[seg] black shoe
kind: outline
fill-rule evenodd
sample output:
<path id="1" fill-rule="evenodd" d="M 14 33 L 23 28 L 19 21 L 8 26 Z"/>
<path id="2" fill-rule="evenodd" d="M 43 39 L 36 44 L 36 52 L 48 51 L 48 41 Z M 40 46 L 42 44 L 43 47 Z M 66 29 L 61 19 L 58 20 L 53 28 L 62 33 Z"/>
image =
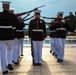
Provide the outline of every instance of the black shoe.
<path id="1" fill-rule="evenodd" d="M 20 57 L 21 56 L 17 57 L 20 58 Z"/>
<path id="2" fill-rule="evenodd" d="M 4 71 L 3 70 L 3 74 L 7 74 L 8 72 L 8 70 Z"/>
<path id="3" fill-rule="evenodd" d="M 19 65 L 19 62 L 14 62 L 15 65 Z"/>
<path id="4" fill-rule="evenodd" d="M 7 68 L 10 70 L 13 70 L 12 64 L 8 64 Z"/>
<path id="5" fill-rule="evenodd" d="M 50 50 L 50 53 L 52 53 L 52 50 Z"/>
<path id="6" fill-rule="evenodd" d="M 38 66 L 41 66 L 41 63 L 37 63 Z"/>
<path id="7" fill-rule="evenodd" d="M 12 64 L 14 62 L 12 59 Z"/>
<path id="8" fill-rule="evenodd" d="M 54 57 L 55 53 L 55 52 L 53 52 L 52 54 Z"/>
<path id="9" fill-rule="evenodd" d="M 63 60 L 61 58 L 61 62 L 63 62 Z"/>
<path id="10" fill-rule="evenodd" d="M 57 59 L 57 62 L 61 62 L 61 59 Z"/>
<path id="11" fill-rule="evenodd" d="M 21 56 L 24 56 L 22 53 Z"/>
<path id="12" fill-rule="evenodd" d="M 57 62 L 63 62 L 63 60 L 62 59 L 58 59 Z"/>

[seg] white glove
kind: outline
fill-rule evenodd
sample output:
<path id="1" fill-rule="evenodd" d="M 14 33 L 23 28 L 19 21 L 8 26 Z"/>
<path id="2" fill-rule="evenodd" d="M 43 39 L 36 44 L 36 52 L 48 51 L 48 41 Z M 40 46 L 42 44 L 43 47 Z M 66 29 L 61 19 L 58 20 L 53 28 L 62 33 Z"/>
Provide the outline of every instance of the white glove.
<path id="1" fill-rule="evenodd" d="M 73 31 L 76 33 L 76 30 Z"/>
<path id="2" fill-rule="evenodd" d="M 70 33 L 72 32 L 68 32 L 68 35 L 72 34 Z"/>
<path id="3" fill-rule="evenodd" d="M 31 38 L 29 38 L 30 43 L 31 42 Z"/>

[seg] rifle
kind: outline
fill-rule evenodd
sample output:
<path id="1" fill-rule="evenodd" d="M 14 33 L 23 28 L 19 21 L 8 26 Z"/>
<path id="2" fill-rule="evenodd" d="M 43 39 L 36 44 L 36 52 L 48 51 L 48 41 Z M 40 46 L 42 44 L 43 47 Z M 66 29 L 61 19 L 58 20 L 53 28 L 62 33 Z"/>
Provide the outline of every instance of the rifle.
<path id="1" fill-rule="evenodd" d="M 56 20 L 54 21 L 59 20 L 59 18 L 51 17 L 47 17 L 41 16 L 42 18 L 49 19 L 53 19 Z M 67 18 L 66 16 L 60 20 L 70 20 L 70 19 L 67 15 Z"/>
<path id="2" fill-rule="evenodd" d="M 41 16 L 42 18 L 47 19 L 56 19 L 54 18 L 53 18 Z"/>
<path id="3" fill-rule="evenodd" d="M 31 18 L 23 19 L 23 21 L 26 21 L 34 17 L 34 16 L 29 17 Z"/>
<path id="4" fill-rule="evenodd" d="M 41 16 L 42 18 L 47 19 L 52 19 L 57 20 L 59 18 L 51 17 L 47 17 Z"/>
<path id="5" fill-rule="evenodd" d="M 31 14 L 27 14 L 23 19 L 24 19 L 30 15 Z"/>
<path id="6" fill-rule="evenodd" d="M 38 8 L 41 8 L 45 6 L 46 5 L 42 5 L 42 6 L 37 7 L 27 12 L 20 13 L 16 14 L 17 18 L 19 16 L 21 16 L 25 14 L 30 13 L 36 10 L 38 10 Z"/>

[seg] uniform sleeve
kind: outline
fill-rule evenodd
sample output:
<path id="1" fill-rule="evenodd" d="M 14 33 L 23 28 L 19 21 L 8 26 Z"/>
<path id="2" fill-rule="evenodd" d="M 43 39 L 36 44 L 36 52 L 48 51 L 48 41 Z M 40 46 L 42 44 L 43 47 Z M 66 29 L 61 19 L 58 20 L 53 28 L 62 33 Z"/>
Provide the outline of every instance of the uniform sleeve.
<path id="1" fill-rule="evenodd" d="M 29 38 L 31 38 L 31 33 L 32 35 L 31 31 L 32 33 L 32 21 L 30 21 L 29 25 L 28 34 Z"/>
<path id="2" fill-rule="evenodd" d="M 43 28 L 44 34 L 44 38 L 46 38 L 46 28 L 45 21 L 43 21 Z"/>
<path id="3" fill-rule="evenodd" d="M 24 22 L 21 23 L 21 28 L 19 29 L 23 29 L 25 26 Z"/>
<path id="4" fill-rule="evenodd" d="M 71 29 L 68 23 L 65 23 L 66 27 L 69 31 L 73 32 L 75 31 Z"/>
<path id="5" fill-rule="evenodd" d="M 18 17 L 18 19 L 21 25 L 21 29 L 23 29 L 25 26 L 25 24 L 22 18 L 19 19 Z"/>
<path id="6" fill-rule="evenodd" d="M 20 23 L 16 16 L 13 14 L 13 18 L 12 21 L 13 19 L 12 23 L 13 21 L 13 26 L 17 28 L 15 29 L 20 29 Z"/>
<path id="7" fill-rule="evenodd" d="M 23 21 L 23 27 L 25 27 L 25 23 Z"/>

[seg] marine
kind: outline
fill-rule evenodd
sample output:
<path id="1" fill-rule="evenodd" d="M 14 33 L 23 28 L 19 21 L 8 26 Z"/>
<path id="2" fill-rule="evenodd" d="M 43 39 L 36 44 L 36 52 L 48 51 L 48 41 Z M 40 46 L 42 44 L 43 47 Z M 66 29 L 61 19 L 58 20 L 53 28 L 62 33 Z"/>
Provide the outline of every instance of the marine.
<path id="1" fill-rule="evenodd" d="M 15 26 L 13 25 L 17 25 L 18 28 L 19 22 L 15 15 L 10 13 L 9 14 L 10 3 L 12 2 L 6 1 L 2 1 L 2 6 L 3 10 L 4 11 L 0 12 L 0 46 L 1 60 L 1 64 L 2 72 L 3 74 L 7 74 L 8 72 L 8 70 L 6 69 L 13 70 L 12 61 L 12 54 L 13 48 L 14 34 L 12 28 L 13 27 Z"/>
<path id="2" fill-rule="evenodd" d="M 46 32 L 45 21 L 41 19 L 40 18 L 40 12 L 42 11 L 38 10 L 36 10 L 34 11 L 35 15 L 34 13 L 35 18 L 34 19 L 30 21 L 29 26 L 29 38 L 31 38 L 33 45 L 34 59 L 34 65 L 33 63 L 34 66 L 37 65 L 41 66 L 42 62 L 42 51 L 43 41 L 45 37 L 46 39 Z"/>

